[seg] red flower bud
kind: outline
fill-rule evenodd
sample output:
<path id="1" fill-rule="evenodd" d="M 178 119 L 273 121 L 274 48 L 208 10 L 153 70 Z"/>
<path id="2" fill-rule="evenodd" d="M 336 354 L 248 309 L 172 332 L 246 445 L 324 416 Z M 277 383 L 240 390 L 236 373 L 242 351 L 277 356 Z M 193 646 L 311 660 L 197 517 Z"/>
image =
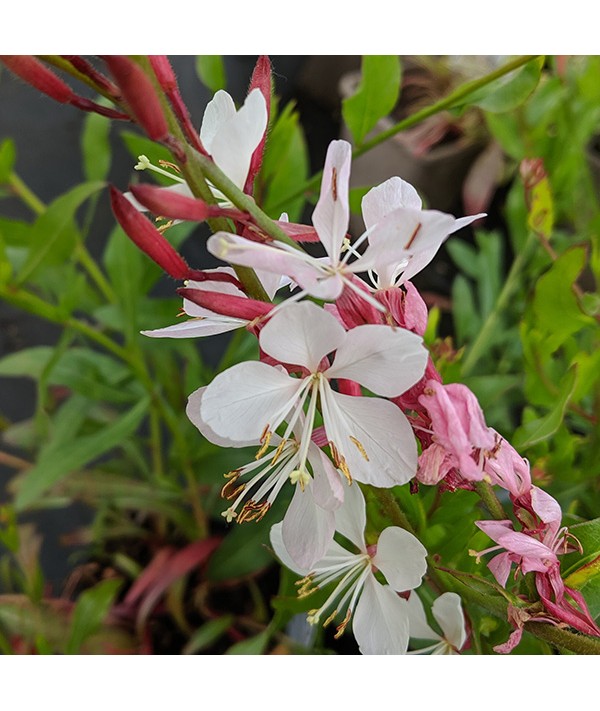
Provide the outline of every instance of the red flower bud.
<path id="1" fill-rule="evenodd" d="M 140 66 L 134 60 L 122 55 L 111 55 L 104 58 L 124 98 L 136 119 L 151 139 L 167 143 L 170 137 L 167 122 L 159 98 L 151 81 Z"/>
<path id="2" fill-rule="evenodd" d="M 37 89 L 60 103 L 70 103 L 74 95 L 70 87 L 66 84 L 55 74 L 41 63 L 39 60 L 32 56 L 2 55 L 0 59 L 12 72 Z"/>
<path id="3" fill-rule="evenodd" d="M 144 184 L 130 187 L 131 191 L 136 199 L 145 207 L 155 214 L 170 218 L 202 222 L 210 216 L 209 206 L 201 200 L 183 195 L 167 189 Z"/>
<path id="4" fill-rule="evenodd" d="M 182 127 L 192 146 L 202 153 L 207 155 L 200 141 L 199 136 L 193 125 L 187 108 L 184 103 L 179 91 L 177 81 L 171 65 L 167 57 L 163 55 L 154 55 L 149 57 L 152 68 L 176 115 Z"/>
<path id="5" fill-rule="evenodd" d="M 265 98 L 268 117 L 270 115 L 272 84 L 272 78 L 271 63 L 268 56 L 262 54 L 258 59 L 251 78 L 249 89 L 249 94 L 253 89 L 258 88 Z M 252 194 L 254 180 L 260 169 L 262 163 L 267 134 L 266 130 L 263 138 L 253 153 L 248 174 L 244 188 L 244 192 L 248 194 Z"/>
<path id="6" fill-rule="evenodd" d="M 219 314 L 251 321 L 259 317 L 266 316 L 274 306 L 273 304 L 252 299 L 241 296 L 220 293 L 191 288 L 180 288 L 176 292 L 186 299 L 202 307 Z"/>
<path id="7" fill-rule="evenodd" d="M 173 278 L 183 280 L 196 278 L 194 270 L 190 269 L 185 261 L 147 217 L 137 210 L 121 192 L 111 186 L 110 191 L 111 204 L 115 217 L 129 238 L 144 252 L 167 273 Z"/>

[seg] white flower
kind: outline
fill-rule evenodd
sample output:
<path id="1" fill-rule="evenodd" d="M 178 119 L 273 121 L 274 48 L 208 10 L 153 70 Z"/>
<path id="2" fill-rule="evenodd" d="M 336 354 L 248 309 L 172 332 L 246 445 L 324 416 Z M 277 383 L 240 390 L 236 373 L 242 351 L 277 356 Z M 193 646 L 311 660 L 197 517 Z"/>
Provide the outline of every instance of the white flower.
<path id="1" fill-rule="evenodd" d="M 269 510 L 282 489 L 288 482 L 295 486 L 294 494 L 283 520 L 282 535 L 289 553 L 297 565 L 309 568 L 324 555 L 332 540 L 335 528 L 334 511 L 343 503 L 344 491 L 340 477 L 325 454 L 313 443 L 309 442 L 305 464 L 300 464 L 300 444 L 294 436 L 284 441 L 275 435 L 270 439 L 275 448 L 261 447 L 255 460 L 224 475 L 227 481 L 220 493 L 224 498 L 232 502 L 222 514 L 229 524 L 233 519 L 240 523 L 262 520 Z M 208 440 L 220 446 L 227 446 L 231 443 L 215 435 L 198 416 L 206 387 L 192 394 L 188 400 L 187 412 L 191 420 Z M 302 430 L 303 418 L 301 414 L 298 420 L 297 429 Z M 246 445 L 258 444 L 257 440 L 242 443 Z"/>
<path id="2" fill-rule="evenodd" d="M 212 254 L 230 263 L 268 270 L 287 275 L 303 289 L 300 295 L 308 294 L 320 299 L 333 300 L 339 297 L 344 287 L 351 289 L 381 312 L 385 308 L 366 291 L 354 283 L 355 275 L 370 270 L 380 271 L 382 275 L 404 268 L 411 276 L 427 264 L 450 233 L 482 215 L 457 220 L 452 216 L 438 211 L 421 209 L 421 202 L 412 186 L 395 178 L 404 187 L 399 191 L 396 183 L 385 183 L 365 196 L 367 231 L 351 246 L 346 237 L 349 220 L 348 194 L 351 158 L 351 145 L 341 140 L 331 142 L 327 153 L 320 196 L 312 216 L 313 224 L 327 255 L 320 259 L 282 243 L 261 244 L 230 233 L 220 232 L 208 239 L 207 248 Z M 368 236 L 369 246 L 361 256 L 356 249 Z M 353 263 L 349 261 L 352 256 L 358 257 Z"/>
<path id="3" fill-rule="evenodd" d="M 337 617 L 343 615 L 342 621 L 338 624 L 336 638 L 343 633 L 351 619 L 353 632 L 362 654 L 405 654 L 409 638 L 408 609 L 407 602 L 395 593 L 414 589 L 419 585 L 426 570 L 426 550 L 413 534 L 397 527 L 388 527 L 379 536 L 375 553 L 372 547 L 367 548 L 364 536 L 366 522 L 365 503 L 362 493 L 357 485 L 352 485 L 346 492 L 343 506 L 336 511 L 336 530 L 357 547 L 358 552 L 352 552 L 333 541 L 324 557 L 310 569 L 295 564 L 284 544 L 281 523 L 271 528 L 271 543 L 281 562 L 293 571 L 304 576 L 298 583 L 300 597 L 307 596 L 317 588 L 336 582 L 335 587 L 321 607 L 310 611 L 308 617 L 309 623 L 328 625 Z M 388 584 L 381 584 L 374 575 L 376 569 L 384 575 Z"/>
<path id="4" fill-rule="evenodd" d="M 411 653 L 416 654 L 429 653 L 439 655 L 447 655 L 458 654 L 464 645 L 466 640 L 465 618 L 462 610 L 460 597 L 456 593 L 448 592 L 443 594 L 435 600 L 432 606 L 432 614 L 443 632 L 443 636 L 439 635 L 428 625 L 423 605 L 418 595 L 412 591 L 408 601 L 408 605 L 410 632 L 410 637 L 425 640 L 434 640 L 435 644 L 422 649 L 415 650 Z"/>
<path id="5" fill-rule="evenodd" d="M 205 149 L 214 162 L 239 189 L 243 190 L 248 176 L 252 155 L 261 142 L 267 128 L 268 118 L 266 102 L 261 90 L 256 88 L 249 93 L 240 109 L 236 110 L 232 97 L 225 91 L 219 90 L 206 106 L 200 130 L 200 139 Z M 174 191 L 186 196 L 193 197 L 191 190 L 182 178 L 152 164 L 146 156 L 139 156 L 135 170 L 151 170 L 170 178 L 178 184 L 163 189 Z M 212 186 L 208 186 L 223 207 L 231 206 L 230 200 Z M 140 210 L 146 210 L 129 192 L 125 196 Z"/>
<path id="6" fill-rule="evenodd" d="M 333 315 L 309 302 L 284 306 L 261 330 L 259 341 L 262 351 L 276 361 L 299 373 L 299 377 L 290 376 L 282 369 L 260 362 L 240 363 L 218 375 L 207 388 L 196 416 L 218 436 L 234 443 L 260 440 L 266 447 L 277 428 L 286 420 L 288 424 L 281 439 L 288 440 L 307 401 L 308 406 L 300 440 L 300 470 L 304 468 L 315 421 L 318 401 L 334 463 L 350 481 L 353 476 L 360 481 L 382 487 L 389 487 L 408 482 L 416 473 L 417 455 L 415 439 L 408 421 L 402 411 L 389 401 L 373 397 L 354 397 L 335 392 L 329 380 L 340 378 L 354 380 L 378 395 L 394 397 L 404 392 L 422 377 L 427 361 L 427 354 L 420 337 L 407 331 L 382 325 L 365 325 L 346 332 Z M 334 351 L 336 355 L 332 365 L 325 357 Z"/>
<path id="7" fill-rule="evenodd" d="M 411 216 L 415 224 L 421 226 L 415 236 L 417 238 L 430 213 L 441 215 L 435 211 L 422 210 L 422 201 L 414 187 L 399 177 L 393 177 L 373 188 L 363 197 L 361 205 L 363 217 L 371 245 L 377 246 L 381 238 L 381 232 L 376 229 L 399 210 L 404 210 L 407 217 Z M 374 285 L 376 289 L 383 289 L 394 286 L 399 286 L 413 277 L 431 262 L 441 245 L 449 235 L 485 216 L 485 213 L 455 219 L 452 215 L 445 215 L 444 230 L 439 230 L 423 249 L 415 250 L 407 249 L 404 254 L 395 255 L 395 258 L 386 258 L 386 253 L 381 251 L 376 252 L 376 260 L 372 270 L 377 276 Z"/>

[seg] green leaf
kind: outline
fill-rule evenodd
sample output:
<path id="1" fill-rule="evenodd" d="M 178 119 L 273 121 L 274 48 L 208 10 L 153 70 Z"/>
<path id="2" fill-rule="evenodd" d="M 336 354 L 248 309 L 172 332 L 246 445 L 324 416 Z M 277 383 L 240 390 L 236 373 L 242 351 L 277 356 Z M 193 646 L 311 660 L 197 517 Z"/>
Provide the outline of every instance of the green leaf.
<path id="1" fill-rule="evenodd" d="M 20 483 L 15 503 L 16 510 L 23 510 L 35 502 L 37 498 L 49 488 L 65 478 L 69 473 L 82 467 L 101 455 L 117 446 L 133 434 L 147 412 L 149 399 L 143 398 L 136 406 L 123 415 L 94 434 L 74 439 L 70 438 L 56 446 L 52 442 L 43 449 L 36 465 L 26 473 Z"/>
<path id="2" fill-rule="evenodd" d="M 16 149 L 14 141 L 7 137 L 0 145 L 0 184 L 4 184 L 8 183 L 14 168 L 14 164 L 16 159 Z"/>
<path id="3" fill-rule="evenodd" d="M 569 587 L 579 590 L 585 598 L 593 618 L 597 618 L 600 614 L 600 517 L 591 521 L 569 527 L 570 533 L 580 542 L 583 549 L 583 557 L 578 553 L 573 553 L 563 559 L 563 564 L 565 584 Z"/>
<path id="4" fill-rule="evenodd" d="M 458 239 L 450 239 L 445 244 L 447 251 L 454 262 L 459 269 L 473 279 L 477 279 L 481 274 L 478 262 L 478 256 L 477 252 L 473 246 L 462 240 Z"/>
<path id="5" fill-rule="evenodd" d="M 572 366 L 566 374 L 560 386 L 555 405 L 546 416 L 524 423 L 516 432 L 513 439 L 513 444 L 516 449 L 526 449 L 552 436 L 558 429 L 563 421 L 565 412 L 575 389 L 578 375 L 576 366 Z"/>
<path id="6" fill-rule="evenodd" d="M 544 352 L 549 354 L 554 352 L 571 335 L 577 332 L 586 325 L 592 325 L 596 322 L 590 317 L 583 313 L 573 290 L 573 285 L 586 264 L 586 249 L 582 247 L 576 247 L 568 250 L 557 259 L 549 270 L 539 278 L 536 286 L 533 304 L 533 311 L 535 322 L 535 327 L 539 330 L 546 333 Z"/>
<path id="7" fill-rule="evenodd" d="M 525 101 L 533 92 L 539 83 L 544 62 L 544 58 L 540 57 L 528 63 L 522 67 L 494 81 L 468 97 L 467 101 L 468 105 L 475 105 L 487 111 L 494 113 L 503 113 L 512 111 Z"/>
<path id="8" fill-rule="evenodd" d="M 63 261 L 70 255 L 78 237 L 78 231 L 74 221 L 76 212 L 83 202 L 104 187 L 104 183 L 100 182 L 82 183 L 55 200 L 50 204 L 44 213 L 40 215 L 34 224 L 29 235 L 29 255 L 18 276 L 16 286 L 21 285 L 48 261 L 55 263 Z"/>
<path id="9" fill-rule="evenodd" d="M 70 634 L 65 650 L 65 654 L 78 654 L 84 642 L 98 631 L 111 608 L 123 581 L 116 579 L 108 579 L 99 583 L 94 587 L 83 592 L 79 598 L 73 612 Z"/>
<path id="10" fill-rule="evenodd" d="M 91 112 L 86 116 L 81 137 L 81 146 L 83 157 L 83 168 L 86 181 L 101 181 L 105 180 L 110 169 L 112 154 L 110 143 L 110 136 L 111 122 L 108 118 L 96 113 Z"/>
<path id="11" fill-rule="evenodd" d="M 357 216 L 362 217 L 362 198 L 371 190 L 371 186 L 361 186 L 357 187 L 351 188 L 349 192 L 349 201 L 350 211 Z"/>
<path id="12" fill-rule="evenodd" d="M 293 103 L 288 103 L 277 119 L 268 136 L 268 149 L 265 154 L 258 181 L 258 193 L 262 192 L 260 186 L 264 186 L 265 193 L 262 204 L 263 210 L 274 219 L 279 219 L 282 210 L 274 208 L 286 199 L 286 196 L 294 193 L 303 186 L 308 176 L 309 167 L 308 150 L 297 112 Z M 305 197 L 302 195 L 293 201 L 285 203 L 285 209 L 292 223 L 300 219 Z"/>
<path id="13" fill-rule="evenodd" d="M 342 102 L 342 114 L 345 122 L 352 134 L 355 144 L 361 145 L 367 135 L 375 126 L 380 119 L 387 115 L 394 109 L 399 97 L 401 81 L 401 67 L 399 57 L 388 55 L 365 55 L 362 60 L 362 78 L 355 94 Z"/>
<path id="14" fill-rule="evenodd" d="M 220 638 L 231 625 L 234 620 L 233 615 L 225 615 L 225 616 L 212 620 L 206 623 L 193 633 L 188 642 L 182 650 L 182 654 L 195 654 L 209 647 Z"/>
<path id="15" fill-rule="evenodd" d="M 196 57 L 196 72 L 203 84 L 213 92 L 226 88 L 227 81 L 224 63 L 222 55 L 202 55 Z"/>
<path id="16" fill-rule="evenodd" d="M 458 344 L 462 344 L 473 339 L 480 327 L 481 320 L 476 308 L 472 289 L 468 280 L 460 274 L 455 279 L 452 285 L 452 311 Z"/>
<path id="17" fill-rule="evenodd" d="M 270 635 L 268 630 L 265 630 L 256 636 L 235 644 L 227 650 L 226 654 L 260 655 L 264 653 L 268 643 Z"/>

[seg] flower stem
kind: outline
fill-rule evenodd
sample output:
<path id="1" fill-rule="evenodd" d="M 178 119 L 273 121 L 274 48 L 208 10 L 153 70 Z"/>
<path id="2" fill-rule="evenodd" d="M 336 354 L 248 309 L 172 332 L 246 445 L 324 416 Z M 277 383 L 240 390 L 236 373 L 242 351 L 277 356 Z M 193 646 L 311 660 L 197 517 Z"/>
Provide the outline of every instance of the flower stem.
<path id="1" fill-rule="evenodd" d="M 357 158 L 398 133 L 410 128 L 427 118 L 443 111 L 453 108 L 468 96 L 494 81 L 534 60 L 538 59 L 539 55 L 529 55 L 518 57 L 499 68 L 479 79 L 468 82 L 459 87 L 446 97 L 400 121 L 353 151 L 353 158 Z M 322 170 L 314 175 L 302 186 L 297 190 L 291 193 L 274 206 L 275 210 L 284 209 L 287 204 L 298 197 L 314 189 L 319 185 L 322 175 Z"/>
<path id="2" fill-rule="evenodd" d="M 487 482 L 482 480 L 474 483 L 475 490 L 495 520 L 505 520 L 509 518 L 494 491 L 492 486 Z"/>
<path id="3" fill-rule="evenodd" d="M 512 299 L 520 284 L 520 279 L 522 272 L 534 249 L 537 244 L 537 238 L 532 231 L 528 237 L 523 248 L 515 258 L 498 299 L 468 351 L 465 359 L 462 364 L 462 376 L 466 377 L 473 372 L 475 366 L 487 350 L 492 335 L 496 329 L 501 315 Z"/>

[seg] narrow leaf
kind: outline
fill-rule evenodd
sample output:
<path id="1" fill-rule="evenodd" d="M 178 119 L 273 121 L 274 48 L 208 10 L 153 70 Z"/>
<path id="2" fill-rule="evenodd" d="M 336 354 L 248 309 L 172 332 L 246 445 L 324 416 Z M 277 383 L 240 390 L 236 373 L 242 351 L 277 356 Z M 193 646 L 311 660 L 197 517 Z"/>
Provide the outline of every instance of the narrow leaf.
<path id="1" fill-rule="evenodd" d="M 226 88 L 226 74 L 223 59 L 221 55 L 201 55 L 196 58 L 196 71 L 200 79 L 205 86 L 213 92 Z"/>
<path id="2" fill-rule="evenodd" d="M 85 641 L 99 630 L 106 616 L 111 608 L 122 583 L 120 579 L 109 579 L 101 582 L 94 587 L 83 592 L 79 598 L 73 612 L 70 635 L 66 647 L 66 654 L 78 654 Z"/>

